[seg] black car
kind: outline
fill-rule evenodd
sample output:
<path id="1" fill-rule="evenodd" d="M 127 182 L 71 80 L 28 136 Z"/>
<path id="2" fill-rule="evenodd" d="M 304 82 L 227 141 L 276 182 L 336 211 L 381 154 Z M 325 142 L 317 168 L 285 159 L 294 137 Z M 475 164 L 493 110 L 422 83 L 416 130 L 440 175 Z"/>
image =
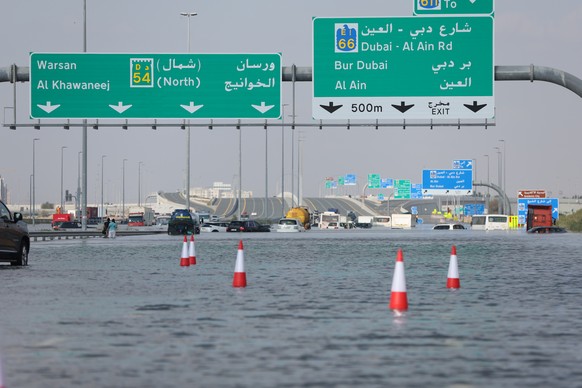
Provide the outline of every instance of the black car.
<path id="1" fill-rule="evenodd" d="M 22 221 L 22 214 L 16 211 L 13 215 L 3 202 L 0 200 L 0 262 L 10 262 L 11 265 L 24 266 L 28 265 L 28 256 L 30 245 L 30 241 L 27 224 Z"/>
<path id="2" fill-rule="evenodd" d="M 270 232 L 270 227 L 267 225 L 262 225 L 255 221 L 251 220 L 247 220 L 243 221 L 231 221 L 227 228 L 227 232 Z"/>
<path id="3" fill-rule="evenodd" d="M 567 231 L 565 228 L 556 226 L 537 226 L 539 227 L 534 227 L 526 231 L 529 233 L 536 233 L 540 234 L 544 233 L 566 233 Z"/>
<path id="4" fill-rule="evenodd" d="M 172 214 L 170 219 L 168 223 L 168 235 L 183 235 L 200 234 L 200 226 L 196 219 L 191 216 L 190 212 L 186 209 L 176 209 Z"/>
<path id="5" fill-rule="evenodd" d="M 65 222 L 56 223 L 53 227 L 54 230 L 62 230 L 75 229 L 79 229 L 82 227 L 80 223 L 75 221 L 63 221 Z"/>

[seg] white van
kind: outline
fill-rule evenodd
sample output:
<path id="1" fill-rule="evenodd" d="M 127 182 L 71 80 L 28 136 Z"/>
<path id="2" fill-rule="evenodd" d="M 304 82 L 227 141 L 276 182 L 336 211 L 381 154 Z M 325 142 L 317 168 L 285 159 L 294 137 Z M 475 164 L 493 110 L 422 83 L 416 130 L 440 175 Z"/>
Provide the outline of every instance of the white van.
<path id="1" fill-rule="evenodd" d="M 492 214 L 490 215 L 474 215 L 472 218 L 471 225 L 472 229 L 477 230 L 509 230 L 509 217 L 506 215 Z"/>

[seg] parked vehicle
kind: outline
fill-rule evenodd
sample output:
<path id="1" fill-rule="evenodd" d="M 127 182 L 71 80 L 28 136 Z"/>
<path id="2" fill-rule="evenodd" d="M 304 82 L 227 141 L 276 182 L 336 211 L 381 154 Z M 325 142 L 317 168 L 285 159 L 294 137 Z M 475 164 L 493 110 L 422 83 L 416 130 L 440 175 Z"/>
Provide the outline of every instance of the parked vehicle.
<path id="1" fill-rule="evenodd" d="M 59 225 L 63 223 L 64 222 L 68 222 L 72 221 L 72 217 L 71 214 L 67 213 L 56 213 L 52 215 L 52 220 L 51 225 L 54 230 L 58 229 Z"/>
<path id="2" fill-rule="evenodd" d="M 416 216 L 412 214 L 392 214 L 391 219 L 391 229 L 410 229 L 416 226 Z"/>
<path id="3" fill-rule="evenodd" d="M 226 232 L 229 223 L 223 222 L 209 222 L 202 224 L 200 227 L 201 232 Z"/>
<path id="4" fill-rule="evenodd" d="M 172 214 L 170 220 L 168 224 L 168 235 L 183 235 L 200 234 L 200 226 L 197 218 L 193 218 L 191 213 L 186 209 L 176 209 Z"/>
<path id="5" fill-rule="evenodd" d="M 143 206 L 137 207 L 131 207 L 129 210 L 128 226 L 149 226 L 154 225 L 155 221 L 155 214 L 152 208 Z"/>
<path id="6" fill-rule="evenodd" d="M 302 220 L 295 218 L 286 218 L 288 217 L 280 219 L 277 225 L 277 232 L 301 232 L 305 231 L 305 229 Z"/>
<path id="7" fill-rule="evenodd" d="M 257 222 L 253 220 L 247 220 L 243 221 L 232 221 L 227 228 L 227 232 L 270 232 L 270 226 L 266 225 L 262 225 Z"/>
<path id="8" fill-rule="evenodd" d="M 452 224 L 438 224 L 433 227 L 433 230 L 464 230 L 466 229 L 464 225 L 456 223 Z"/>
<path id="9" fill-rule="evenodd" d="M 526 231 L 529 233 L 537 233 L 541 234 L 550 233 L 566 233 L 567 231 L 565 228 L 556 226 L 536 226 Z"/>
<path id="10" fill-rule="evenodd" d="M 504 215 L 493 214 L 491 215 L 475 215 L 472 217 L 471 224 L 472 229 L 477 230 L 509 230 L 508 216 Z"/>
<path id="11" fill-rule="evenodd" d="M 340 214 L 336 210 L 338 209 L 330 209 L 330 211 L 326 211 L 320 214 L 319 225 L 319 229 L 338 229 L 340 222 Z"/>
<path id="12" fill-rule="evenodd" d="M 527 211 L 526 230 L 528 231 L 535 227 L 551 227 L 553 224 L 552 210 L 552 205 L 535 205 L 531 204 L 527 206 Z"/>
<path id="13" fill-rule="evenodd" d="M 311 227 L 311 215 L 307 207 L 302 206 L 300 207 L 296 207 L 292 208 L 286 213 L 285 218 L 291 219 L 295 219 L 299 220 L 305 230 L 309 230 Z"/>
<path id="14" fill-rule="evenodd" d="M 28 257 L 30 246 L 30 241 L 27 224 L 22 221 L 22 214 L 19 212 L 12 213 L 2 201 L 0 201 L 0 262 L 8 262 L 12 265 L 17 266 L 24 266 L 28 265 Z"/>
<path id="15" fill-rule="evenodd" d="M 60 230 L 75 229 L 79 229 L 81 228 L 81 224 L 79 222 L 73 221 L 69 221 L 71 222 L 62 222 L 57 225 L 56 224 L 53 228 L 53 230 Z"/>

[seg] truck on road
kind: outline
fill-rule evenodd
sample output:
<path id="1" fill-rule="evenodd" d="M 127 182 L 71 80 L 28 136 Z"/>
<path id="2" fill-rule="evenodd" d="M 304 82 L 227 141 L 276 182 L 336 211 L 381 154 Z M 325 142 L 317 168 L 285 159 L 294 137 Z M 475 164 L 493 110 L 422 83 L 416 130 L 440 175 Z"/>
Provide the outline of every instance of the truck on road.
<path id="1" fill-rule="evenodd" d="M 149 226 L 154 225 L 155 221 L 155 214 L 152 208 L 141 206 L 137 207 L 131 207 L 129 210 L 128 226 Z"/>

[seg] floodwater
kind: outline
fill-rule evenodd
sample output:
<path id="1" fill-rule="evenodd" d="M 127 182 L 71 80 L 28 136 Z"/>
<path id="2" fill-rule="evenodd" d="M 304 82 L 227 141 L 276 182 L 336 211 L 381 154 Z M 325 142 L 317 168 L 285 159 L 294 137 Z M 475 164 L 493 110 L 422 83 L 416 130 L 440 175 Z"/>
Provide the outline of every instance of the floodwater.
<path id="1" fill-rule="evenodd" d="M 311 231 L 304 233 L 210 233 L 196 236 L 197 266 L 179 267 L 183 239 L 164 235 L 34 242 L 28 268 L 0 267 L 0 348 L 6 388 L 25 387 L 351 387 L 424 386 L 447 387 L 582 387 L 582 235 L 571 233 L 560 235 L 528 235 L 522 232 L 438 231 L 424 229 L 406 231 L 376 229 L 351 231 Z M 397 248 L 403 248 L 409 310 L 401 317 L 387 309 Z M 238 241 L 243 238 L 247 288 L 235 289 L 232 284 Z M 454 291 L 445 288 L 452 244 L 457 246 L 461 289 Z"/>

